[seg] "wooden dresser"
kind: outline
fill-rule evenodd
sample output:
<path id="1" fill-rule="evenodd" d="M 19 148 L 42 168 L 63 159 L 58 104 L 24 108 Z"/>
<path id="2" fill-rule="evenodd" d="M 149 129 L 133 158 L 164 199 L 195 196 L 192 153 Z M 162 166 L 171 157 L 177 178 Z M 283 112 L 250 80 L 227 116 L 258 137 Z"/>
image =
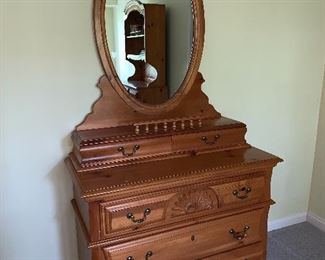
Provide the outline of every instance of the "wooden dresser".
<path id="1" fill-rule="evenodd" d="M 223 117 L 209 104 L 207 96 L 200 90 L 204 80 L 198 69 L 203 47 L 204 21 L 202 0 L 193 0 L 194 23 L 196 32 L 192 59 L 187 80 L 176 96 L 165 104 L 150 108 L 142 105 L 128 96 L 113 69 L 108 53 L 103 36 L 103 9 L 106 0 L 95 0 L 95 25 L 98 48 L 106 75 L 101 78 L 99 84 L 102 94 L 93 106 L 92 111 L 75 130 L 72 135 L 74 147 L 66 162 L 74 184 L 74 197 L 72 204 L 76 212 L 80 260 L 191 260 L 200 259 L 241 260 L 266 259 L 267 231 L 267 221 L 269 209 L 273 202 L 270 193 L 272 170 L 282 159 L 251 146 L 245 141 L 246 125 L 240 122 Z"/>

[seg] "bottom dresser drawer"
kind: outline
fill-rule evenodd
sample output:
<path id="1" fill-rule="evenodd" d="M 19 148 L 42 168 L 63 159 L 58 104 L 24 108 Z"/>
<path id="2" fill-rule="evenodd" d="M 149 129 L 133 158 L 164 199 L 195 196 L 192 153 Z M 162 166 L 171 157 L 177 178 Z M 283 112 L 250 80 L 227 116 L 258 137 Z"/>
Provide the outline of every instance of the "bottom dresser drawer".
<path id="1" fill-rule="evenodd" d="M 266 249 L 263 249 L 262 243 L 257 243 L 246 247 L 233 250 L 213 256 L 202 258 L 199 260 L 264 260 L 264 250 Z"/>
<path id="2" fill-rule="evenodd" d="M 186 260 L 203 259 L 206 257 L 262 241 L 265 235 L 266 212 L 268 208 L 243 213 L 219 219 L 164 233 L 118 245 L 104 248 L 104 252 L 106 260 L 154 260 L 158 259 L 165 260 Z"/>

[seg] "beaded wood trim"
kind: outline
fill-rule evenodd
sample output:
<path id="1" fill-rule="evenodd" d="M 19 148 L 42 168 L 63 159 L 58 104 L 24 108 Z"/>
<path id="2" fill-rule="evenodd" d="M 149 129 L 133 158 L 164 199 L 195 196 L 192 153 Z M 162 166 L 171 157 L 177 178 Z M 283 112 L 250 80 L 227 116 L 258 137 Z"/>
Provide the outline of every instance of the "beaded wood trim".
<path id="1" fill-rule="evenodd" d="M 202 182 L 196 182 L 187 186 L 180 186 L 172 187 L 171 189 L 158 191 L 150 192 L 150 197 L 157 197 L 166 195 L 172 193 L 176 193 L 183 192 L 187 189 L 192 188 L 196 190 L 202 189 L 205 187 L 210 187 L 244 180 L 253 178 L 264 177 L 266 173 L 266 171 L 262 169 L 257 170 L 252 172 L 242 174 L 248 171 L 247 170 L 237 171 L 233 173 L 235 175 L 225 178 L 219 179 L 215 179 L 211 181 L 202 180 Z M 110 201 L 105 200 L 105 204 L 111 206 L 122 204 L 135 202 L 141 200 L 147 199 L 149 194 L 143 194 L 139 195 L 137 192 L 136 196 L 132 197 L 128 196 L 127 198 L 115 199 L 115 198 Z"/>
<path id="2" fill-rule="evenodd" d="M 172 174 L 156 178 L 146 179 L 138 181 L 131 182 L 120 184 L 113 185 L 90 190 L 86 190 L 84 195 L 81 197 L 85 198 L 102 195 L 106 194 L 105 190 L 106 191 L 119 188 L 123 188 L 125 187 L 145 184 L 175 178 L 187 176 L 195 174 L 208 174 L 210 175 L 215 174 L 216 171 L 224 170 L 245 166 L 251 167 L 255 165 L 268 163 L 273 165 L 279 162 L 278 159 L 268 159 L 264 160 L 261 160 L 256 162 L 239 163 L 226 166 L 224 165 L 217 167 L 210 168 L 198 170 L 194 170 L 186 172 L 176 173 L 172 173 Z M 98 194 L 87 196 L 86 192 L 87 193 L 93 193 L 95 192 Z M 269 168 L 266 164 L 263 168 L 265 169 Z"/>
<path id="3" fill-rule="evenodd" d="M 83 170 L 87 169 L 87 171 L 92 170 L 105 169 L 129 165 L 141 164 L 145 163 L 149 161 L 156 161 L 168 159 L 172 156 L 177 158 L 194 153 L 192 152 L 194 151 L 185 150 L 181 151 L 171 152 L 152 155 L 148 155 L 140 156 L 136 158 L 119 159 L 113 160 L 103 160 L 84 163 L 81 163 L 80 166 Z M 248 148 L 251 146 L 245 142 L 237 143 L 233 145 L 218 146 L 217 148 L 213 149 L 200 150 L 199 152 L 195 152 L 195 154 L 201 154 L 207 152 L 217 152 L 227 150 L 231 148 Z"/>
<path id="4" fill-rule="evenodd" d="M 144 139 L 148 139 L 148 136 L 153 135 L 156 139 L 163 136 L 178 135 L 183 135 L 196 133 L 200 133 L 202 132 L 200 128 L 191 128 L 191 120 L 187 119 L 184 119 L 180 121 L 173 121 L 172 125 L 177 122 L 181 125 L 181 122 L 188 122 L 184 125 L 189 127 L 184 129 L 180 129 L 170 130 L 166 132 L 164 128 L 159 128 L 158 131 L 151 131 L 154 125 L 158 124 L 159 125 L 165 125 L 166 122 L 162 121 L 156 121 L 144 123 L 134 124 L 135 128 L 139 127 L 139 132 L 141 127 L 145 128 L 149 127 L 150 132 L 144 131 L 143 132 L 144 135 L 140 135 L 136 133 L 128 135 L 119 135 L 110 137 L 106 137 L 90 139 L 82 140 L 79 147 L 85 147 L 90 146 L 107 144 L 123 142 L 128 141 L 134 141 Z M 227 127 L 220 128 L 216 127 L 211 129 L 207 129 L 207 131 L 222 131 L 226 129 L 233 128 L 235 129 L 240 128 L 246 128 L 245 124 L 239 123 L 234 123 L 230 124 L 227 124 Z M 239 126 L 235 128 L 234 126 Z M 171 123 L 167 123 L 168 125 Z"/>

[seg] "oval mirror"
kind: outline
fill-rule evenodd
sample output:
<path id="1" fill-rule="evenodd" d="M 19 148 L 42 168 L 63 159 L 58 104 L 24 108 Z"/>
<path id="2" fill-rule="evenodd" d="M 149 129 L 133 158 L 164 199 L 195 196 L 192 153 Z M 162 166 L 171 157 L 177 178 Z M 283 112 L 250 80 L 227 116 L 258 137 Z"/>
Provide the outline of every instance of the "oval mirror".
<path id="1" fill-rule="evenodd" d="M 137 106 L 136 110 L 142 110 L 163 107 L 170 103 L 186 92 L 186 87 L 194 82 L 198 69 L 201 57 L 203 45 L 204 29 L 203 7 L 202 0 L 100 0 L 101 6 L 95 0 L 95 12 L 100 19 L 96 20 L 96 32 L 100 55 L 105 70 L 112 82 L 115 89 L 128 104 Z"/>

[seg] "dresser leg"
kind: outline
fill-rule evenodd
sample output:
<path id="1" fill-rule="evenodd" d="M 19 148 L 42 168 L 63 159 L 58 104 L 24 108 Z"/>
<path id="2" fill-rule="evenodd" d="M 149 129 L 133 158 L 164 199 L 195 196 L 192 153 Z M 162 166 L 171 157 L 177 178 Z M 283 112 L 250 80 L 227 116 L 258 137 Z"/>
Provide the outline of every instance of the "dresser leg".
<path id="1" fill-rule="evenodd" d="M 268 238 L 268 218 L 270 207 L 267 207 L 265 211 L 265 215 L 262 217 L 264 218 L 262 230 L 263 234 L 263 239 L 262 241 L 264 250 L 263 251 L 263 259 L 266 260 L 267 258 L 267 253 L 268 247 L 267 249 L 268 242 L 267 244 Z"/>
<path id="2" fill-rule="evenodd" d="M 102 249 L 100 248 L 94 248 L 96 249 L 92 249 L 92 260 L 105 260 L 105 257 Z"/>

